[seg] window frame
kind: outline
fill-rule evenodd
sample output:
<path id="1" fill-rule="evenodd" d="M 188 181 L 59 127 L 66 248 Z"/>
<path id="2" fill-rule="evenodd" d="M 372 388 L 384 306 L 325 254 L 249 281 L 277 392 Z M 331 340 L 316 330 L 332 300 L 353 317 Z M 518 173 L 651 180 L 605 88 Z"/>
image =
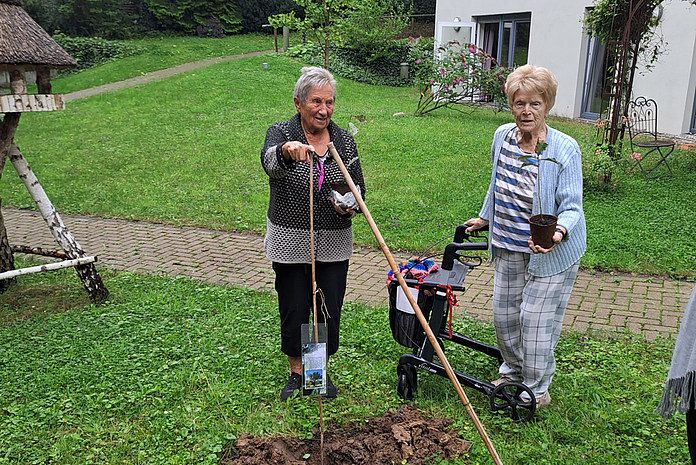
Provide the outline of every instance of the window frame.
<path id="1" fill-rule="evenodd" d="M 511 21 L 510 36 L 508 43 L 509 46 L 506 66 L 512 68 L 514 61 L 514 54 L 516 46 L 517 26 L 520 23 L 529 23 L 531 34 L 531 12 L 520 12 L 522 13 L 491 15 L 484 15 L 475 17 L 478 31 L 477 36 L 480 40 L 479 47 L 483 48 L 483 42 L 484 38 L 483 29 L 484 24 L 498 23 L 498 46 L 494 56 L 500 65 L 502 63 L 502 59 L 504 24 Z M 527 44 L 527 53 L 526 62 L 528 62 L 529 56 L 529 44 Z"/>

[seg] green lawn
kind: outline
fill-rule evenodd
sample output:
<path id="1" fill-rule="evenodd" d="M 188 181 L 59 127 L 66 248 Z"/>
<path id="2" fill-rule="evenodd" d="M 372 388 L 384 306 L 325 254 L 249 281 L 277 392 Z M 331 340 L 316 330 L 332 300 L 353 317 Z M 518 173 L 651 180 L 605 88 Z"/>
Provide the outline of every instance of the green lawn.
<path id="1" fill-rule="evenodd" d="M 282 404 L 277 395 L 285 381 L 287 361 L 280 355 L 276 299 L 265 293 L 206 285 L 192 280 L 101 271 L 111 295 L 109 301 L 98 307 L 90 305 L 74 270 L 21 277 L 19 284 L 0 297 L 0 464 L 215 464 L 234 453 L 231 446 L 240 434 L 309 436 L 319 422 L 317 400 L 302 399 Z M 469 388 L 465 390 L 504 464 L 682 464 L 688 461 L 684 415 L 665 421 L 653 414 L 668 370 L 673 341 L 643 341 L 627 335 L 600 336 L 565 332 L 556 351 L 558 370 L 551 389 L 552 406 L 537 413 L 529 424 L 516 425 L 503 413 L 491 413 L 487 396 Z M 347 303 L 342 317 L 342 345 L 328 367 L 340 394 L 337 400 L 322 403 L 325 423 L 348 427 L 401 405 L 396 392 L 396 363 L 405 349 L 391 339 L 386 309 Z M 448 379 L 419 371 L 415 406 L 427 416 L 447 416 L 473 446 L 470 453 L 450 465 L 492 464 L 492 460 Z M 445 343 L 445 353 L 455 369 L 484 380 L 494 378 L 498 366 L 492 358 Z M 494 342 L 493 327 L 464 316 L 453 321 L 454 330 L 490 344 Z"/>
<path id="2" fill-rule="evenodd" d="M 156 275 L 100 271 L 111 294 L 105 305 L 91 306 L 73 270 L 26 276 L 0 298 L 0 464 L 214 464 L 233 453 L 232 446 L 240 434 L 309 436 L 319 422 L 317 401 L 307 399 L 281 404 L 277 395 L 286 378 L 287 363 L 280 354 L 276 301 L 272 295 Z M 16 140 L 59 212 L 162 222 L 263 234 L 269 189 L 258 159 L 267 126 L 293 115 L 292 89 L 302 64 L 274 55 L 229 62 L 146 85 L 68 103 L 66 112 L 23 114 Z M 553 404 L 523 426 L 488 410 L 489 399 L 472 389 L 466 393 L 505 464 L 681 464 L 689 461 L 683 414 L 667 422 L 653 415 L 668 369 L 674 341 L 646 341 L 627 334 L 610 335 L 564 332 L 556 352 L 558 370 L 551 389 Z M 421 119 L 410 116 L 418 99 L 414 89 L 373 87 L 339 79 L 335 121 L 344 128 L 353 121 L 368 189 L 367 203 L 390 248 L 419 251 L 453 231 L 453 226 L 478 213 L 490 174 L 489 150 L 493 130 L 511 117 L 481 109 L 469 115 L 443 111 Z M 614 193 L 587 193 L 584 204 L 589 228 L 589 248 L 582 266 L 695 277 L 696 267 L 693 255 L 696 172 L 693 152 L 674 153 L 675 178 L 646 182 L 639 176 L 621 176 Z M 403 349 L 390 338 L 386 308 L 364 306 L 347 302 L 342 321 L 342 345 L 329 367 L 341 397 L 323 404 L 326 423 L 346 426 L 398 407 L 395 367 Z M 54 82 L 56 92 L 68 92 L 177 64 L 174 49 L 203 44 L 198 52 L 178 50 L 186 61 L 253 50 L 257 36 L 226 41 L 162 40 L 162 61 L 152 58 L 110 64 Z M 415 406 L 425 414 L 450 417 L 474 448 L 453 465 L 493 463 L 448 380 L 420 371 Z M 446 345 L 444 350 L 454 368 L 487 381 L 497 374 L 494 359 Z M 0 184 L 3 207 L 36 208 L 8 162 Z M 481 341 L 494 343 L 493 327 L 464 316 L 453 321 L 454 330 Z M 589 127 L 572 121 L 552 119 L 549 124 L 581 139 Z M 356 219 L 356 243 L 376 246 L 363 218 Z M 228 45 L 236 51 L 210 51 Z M 37 264 L 19 259 L 17 267 Z"/>
<path id="3" fill-rule="evenodd" d="M 149 38 L 127 41 L 138 46 L 144 51 L 140 54 L 115 61 L 55 80 L 53 87 L 53 93 L 68 93 L 130 78 L 187 63 L 211 58 L 228 56 L 257 51 L 275 50 L 273 35 L 263 34 L 250 34 L 228 36 L 222 39 L 190 37 L 171 37 Z"/>
<path id="4" fill-rule="evenodd" d="M 190 72 L 161 81 L 68 103 L 65 112 L 23 114 L 16 140 L 59 212 L 142 220 L 263 234 L 268 197 L 267 179 L 260 166 L 259 155 L 266 129 L 273 122 L 289 118 L 293 114 L 292 89 L 302 63 L 272 55 L 238 60 Z M 367 185 L 367 204 L 389 246 L 395 250 L 420 251 L 453 232 L 453 227 L 478 213 L 490 177 L 490 143 L 495 127 L 511 120 L 510 114 L 481 109 L 467 115 L 445 110 L 426 117 L 412 117 L 417 98 L 415 89 L 368 86 L 339 78 L 337 105 L 333 119 L 344 128 L 351 122 L 359 128 L 356 137 Z M 676 151 L 671 158 L 676 177 L 647 182 L 640 176 L 621 176 L 614 192 L 586 194 L 584 204 L 588 225 L 588 251 L 581 264 L 585 268 L 639 272 L 693 278 L 696 274 L 696 260 L 694 256 L 696 204 L 682 200 L 696 197 L 696 153 Z M 0 194 L 6 207 L 35 208 L 8 162 L 0 186 Z M 590 127 L 564 119 L 550 119 L 549 124 L 581 139 Z M 355 220 L 355 238 L 358 245 L 377 246 L 365 220 Z M 262 69 L 261 62 L 269 62 L 269 69 Z M 391 116 L 402 111 L 407 116 Z"/>

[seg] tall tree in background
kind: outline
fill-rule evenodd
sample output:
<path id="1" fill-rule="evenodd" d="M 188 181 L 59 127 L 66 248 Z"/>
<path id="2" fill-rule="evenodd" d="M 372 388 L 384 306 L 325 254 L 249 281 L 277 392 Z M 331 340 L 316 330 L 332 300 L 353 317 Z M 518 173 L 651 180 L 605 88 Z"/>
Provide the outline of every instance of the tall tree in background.
<path id="1" fill-rule="evenodd" d="M 391 56 L 392 50 L 393 38 L 408 26 L 412 6 L 408 6 L 404 3 L 391 0 L 354 0 L 351 8 L 346 12 L 342 29 L 342 39 L 349 48 L 360 51 L 368 62 L 381 58 Z"/>
<path id="2" fill-rule="evenodd" d="M 407 26 L 412 7 L 410 2 L 386 0 L 293 0 L 304 12 L 304 18 L 300 18 L 293 11 L 287 14 L 280 14 L 269 17 L 269 22 L 276 27 L 286 26 L 309 36 L 313 36 L 322 47 L 324 56 L 324 68 L 329 69 L 329 43 L 342 41 L 348 46 L 366 55 L 366 59 L 373 60 L 389 55 L 391 39 Z"/>
<path id="3" fill-rule="evenodd" d="M 275 27 L 279 28 L 285 26 L 308 35 L 313 35 L 318 43 L 322 44 L 324 55 L 324 68 L 329 70 L 329 46 L 331 39 L 336 39 L 340 36 L 340 32 L 345 15 L 350 6 L 350 0 L 294 0 L 294 2 L 304 10 L 304 18 L 302 19 L 296 16 L 294 11 L 287 14 L 280 14 L 269 17 L 269 22 Z"/>

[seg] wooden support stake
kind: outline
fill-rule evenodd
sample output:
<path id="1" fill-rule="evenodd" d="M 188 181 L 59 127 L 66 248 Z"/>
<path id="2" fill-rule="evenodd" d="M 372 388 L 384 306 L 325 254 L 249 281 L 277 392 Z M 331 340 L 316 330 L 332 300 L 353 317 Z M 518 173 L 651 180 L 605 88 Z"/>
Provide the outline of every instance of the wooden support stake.
<path id="1" fill-rule="evenodd" d="M 328 147 L 332 156 L 338 165 L 346 181 L 354 195 L 372 231 L 389 263 L 392 270 L 434 349 L 456 391 L 467 411 L 496 465 L 502 465 L 502 462 L 484 428 L 472 407 L 469 400 L 464 391 L 428 323 L 413 297 L 389 249 L 384 241 L 361 196 L 332 142 L 329 142 Z"/>
<path id="2" fill-rule="evenodd" d="M 13 253 L 18 253 L 38 255 L 63 259 L 66 259 L 67 257 L 64 251 L 52 250 L 46 250 L 39 247 L 32 247 L 21 245 L 12 245 L 11 249 Z"/>
<path id="3" fill-rule="evenodd" d="M 84 258 L 86 255 L 64 224 L 58 213 L 53 206 L 32 170 L 17 146 L 14 142 L 10 151 L 10 160 L 31 195 L 54 238 L 65 252 L 69 259 Z M 92 301 L 99 303 L 107 299 L 108 292 L 93 263 L 76 266 L 76 271 Z"/>

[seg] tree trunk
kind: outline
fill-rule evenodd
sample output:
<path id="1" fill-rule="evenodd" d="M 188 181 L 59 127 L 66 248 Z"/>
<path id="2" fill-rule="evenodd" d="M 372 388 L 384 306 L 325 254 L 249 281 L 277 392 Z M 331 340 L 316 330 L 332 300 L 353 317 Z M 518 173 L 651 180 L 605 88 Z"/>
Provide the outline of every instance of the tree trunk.
<path id="1" fill-rule="evenodd" d="M 27 162 L 22 155 L 16 144 L 12 144 L 10 152 L 10 160 L 31 195 L 54 237 L 70 259 L 84 258 L 86 255 L 80 246 L 65 226 Z M 93 263 L 77 266 L 76 271 L 92 301 L 99 303 L 105 300 L 108 296 L 108 291 L 104 285 Z"/>
<path id="2" fill-rule="evenodd" d="M 10 271 L 15 269 L 13 255 L 7 236 L 3 218 L 0 208 L 0 272 Z M 10 278 L 8 279 L 0 280 L 0 294 L 5 292 L 10 286 L 16 282 L 16 278 Z M 0 200 L 0 207 L 1 205 L 1 198 Z"/>
<path id="3" fill-rule="evenodd" d="M 329 42 L 330 33 L 328 28 L 330 27 L 330 15 L 329 8 L 327 4 L 326 0 L 324 0 L 324 25 L 325 29 L 324 60 L 324 68 L 329 71 L 329 50 L 330 40 Z"/>

